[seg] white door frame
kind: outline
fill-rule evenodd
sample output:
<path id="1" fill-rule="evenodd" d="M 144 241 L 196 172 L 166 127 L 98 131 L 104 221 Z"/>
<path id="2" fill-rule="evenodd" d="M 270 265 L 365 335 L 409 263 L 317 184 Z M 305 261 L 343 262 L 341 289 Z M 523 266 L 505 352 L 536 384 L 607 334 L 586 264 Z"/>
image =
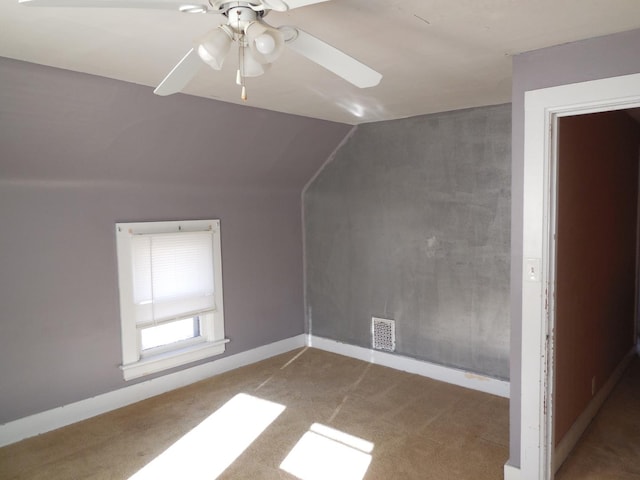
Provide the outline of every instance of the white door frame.
<path id="1" fill-rule="evenodd" d="M 552 480 L 553 440 L 553 390 L 553 382 L 554 308 L 555 268 L 554 249 L 556 182 L 556 126 L 558 117 L 640 107 L 640 74 L 635 74 L 525 92 L 525 112 L 523 214 L 523 277 L 522 281 L 521 410 L 520 476 L 522 480 Z"/>

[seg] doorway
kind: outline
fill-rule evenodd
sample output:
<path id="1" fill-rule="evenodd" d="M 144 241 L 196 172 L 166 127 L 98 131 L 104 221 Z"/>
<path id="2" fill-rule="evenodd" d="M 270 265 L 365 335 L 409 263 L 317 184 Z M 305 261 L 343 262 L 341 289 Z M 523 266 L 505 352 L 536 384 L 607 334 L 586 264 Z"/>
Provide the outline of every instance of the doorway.
<path id="1" fill-rule="evenodd" d="M 640 127 L 626 110 L 560 117 L 557 123 L 557 195 L 554 203 L 557 221 L 553 234 L 556 263 L 553 302 L 554 313 L 553 404 L 553 471 L 557 471 L 577 442 L 619 379 L 635 351 L 638 202 L 638 165 L 640 150 Z"/>
<path id="2" fill-rule="evenodd" d="M 551 480 L 553 476 L 553 408 L 547 408 L 553 400 L 555 321 L 552 303 L 555 291 L 555 253 L 552 247 L 556 218 L 555 201 L 557 190 L 557 149 L 556 136 L 558 120 L 564 116 L 579 115 L 640 107 L 640 74 L 636 74 L 532 91 L 525 93 L 525 133 L 523 219 L 522 243 L 523 251 L 521 375 L 522 381 L 520 419 L 520 478 L 529 480 Z"/>

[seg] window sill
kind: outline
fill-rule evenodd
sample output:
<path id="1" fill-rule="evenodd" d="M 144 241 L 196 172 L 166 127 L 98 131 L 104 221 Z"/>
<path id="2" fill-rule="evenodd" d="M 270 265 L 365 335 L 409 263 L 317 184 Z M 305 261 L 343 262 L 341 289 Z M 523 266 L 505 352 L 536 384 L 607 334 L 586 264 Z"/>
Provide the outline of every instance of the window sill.
<path id="1" fill-rule="evenodd" d="M 142 359 L 134 363 L 120 366 L 126 381 L 159 372 L 168 369 L 206 358 L 224 353 L 226 344 L 229 340 L 226 339 L 213 342 L 206 342 L 177 350 L 167 352 Z"/>

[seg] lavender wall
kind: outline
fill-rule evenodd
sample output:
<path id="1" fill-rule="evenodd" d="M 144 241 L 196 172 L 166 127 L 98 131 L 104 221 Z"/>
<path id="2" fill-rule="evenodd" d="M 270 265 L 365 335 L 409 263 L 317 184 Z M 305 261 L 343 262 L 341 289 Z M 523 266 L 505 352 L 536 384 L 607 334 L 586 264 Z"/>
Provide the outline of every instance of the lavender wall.
<path id="1" fill-rule="evenodd" d="M 521 347 L 522 269 L 522 249 L 524 166 L 524 95 L 526 91 L 635 73 L 640 72 L 640 56 L 637 49 L 640 44 L 640 29 L 548 48 L 522 54 L 514 57 L 513 66 L 512 105 L 512 189 L 511 248 L 512 252 L 511 271 L 511 346 L 510 459 L 509 463 L 514 466 L 520 466 Z"/>
<path id="2" fill-rule="evenodd" d="M 253 109 L 182 95 L 162 98 L 154 96 L 151 88 L 0 58 L 0 366 L 0 424 L 125 386 L 119 367 L 121 359 L 114 222 L 212 218 L 221 218 L 226 330 L 229 342 L 227 356 L 304 332 L 300 195 L 303 186 L 351 129 L 346 125 Z"/>

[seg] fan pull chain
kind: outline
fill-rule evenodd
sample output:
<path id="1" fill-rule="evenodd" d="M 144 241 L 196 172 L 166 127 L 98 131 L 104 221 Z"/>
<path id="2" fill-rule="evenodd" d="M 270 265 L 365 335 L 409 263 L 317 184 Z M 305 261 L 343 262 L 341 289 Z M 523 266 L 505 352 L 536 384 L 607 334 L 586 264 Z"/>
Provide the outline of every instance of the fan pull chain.
<path id="1" fill-rule="evenodd" d="M 247 96 L 246 91 L 244 69 L 245 42 L 245 37 L 244 33 L 240 33 L 239 37 L 238 60 L 238 68 L 236 76 L 236 82 L 241 88 L 241 100 L 247 101 Z M 238 30 L 240 23 L 238 20 Z M 238 15 L 240 15 L 240 11 L 238 11 Z"/>
<path id="2" fill-rule="evenodd" d="M 241 87 L 241 99 L 246 102 L 247 98 L 245 81 L 244 68 L 244 36 L 241 35 L 239 45 L 239 67 L 237 71 L 236 79 L 236 83 Z"/>
<path id="3" fill-rule="evenodd" d="M 241 73 L 240 69 L 237 70 L 236 81 L 237 85 L 241 86 L 241 98 L 244 102 L 245 101 L 247 100 L 246 89 L 244 82 L 244 78 L 242 74 Z"/>

